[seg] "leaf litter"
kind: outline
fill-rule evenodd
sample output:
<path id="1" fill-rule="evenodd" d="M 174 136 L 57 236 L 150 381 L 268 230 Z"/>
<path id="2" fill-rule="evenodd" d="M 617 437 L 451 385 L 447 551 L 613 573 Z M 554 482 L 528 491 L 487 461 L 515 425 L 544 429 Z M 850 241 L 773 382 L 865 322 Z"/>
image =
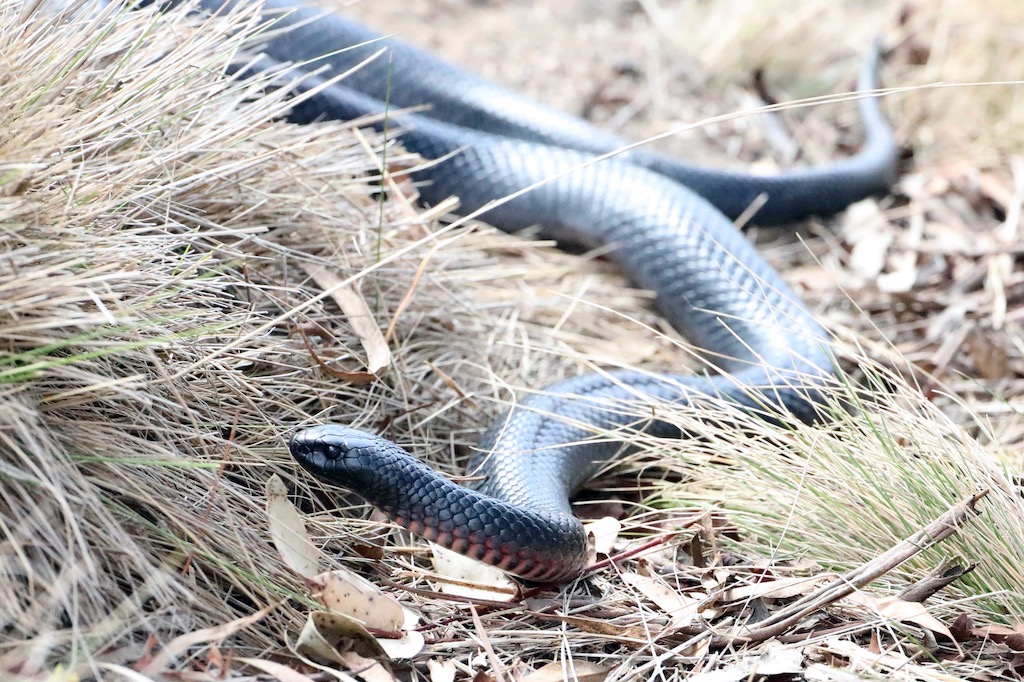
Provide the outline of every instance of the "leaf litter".
<path id="1" fill-rule="evenodd" d="M 1019 90 L 1012 85 L 931 89 L 902 94 L 887 105 L 916 158 L 891 198 L 870 201 L 834 224 L 870 223 L 852 232 L 811 221 L 797 239 L 762 231 L 755 238 L 842 340 L 844 367 L 874 394 L 832 429 L 796 429 L 790 436 L 746 423 L 743 438 L 693 424 L 701 439 L 684 447 L 637 437 L 638 452 L 598 489 L 624 500 L 608 565 L 579 584 L 468 604 L 435 589 L 425 548 L 360 513 L 359 503 L 308 479 L 289 461 L 283 442 L 289 429 L 320 419 L 377 427 L 455 475 L 483 424 L 508 405 L 511 389 L 534 388 L 592 363 L 635 363 L 640 345 L 645 368 L 676 368 L 682 349 L 647 308 L 648 296 L 625 288 L 610 267 L 478 227 L 451 238 L 431 221 L 444 212 L 411 216 L 413 186 L 390 183 L 391 202 L 378 202 L 380 138 L 336 123 L 297 128 L 274 121 L 286 106 L 260 83 L 230 83 L 222 73 L 251 17 L 220 18 L 198 30 L 180 13 L 125 12 L 110 31 L 96 32 L 102 18 L 60 17 L 9 1 L 0 13 L 6 80 L 0 290 L 3 563 L 1 671 L 27 679 L 106 672 L 135 678 L 174 675 L 314 674 L 326 664 L 335 676 L 367 679 L 561 676 L 588 679 L 704 676 L 832 679 L 845 674 L 987 679 L 1021 672 L 1021 506 L 1015 488 L 1021 441 L 1020 224 Z M 863 32 L 887 29 L 894 47 L 885 71 L 892 84 L 999 81 L 1020 59 L 999 49 L 1019 7 L 990 0 L 983 7 L 905 6 L 898 17 L 868 6 L 858 21 L 823 20 L 831 6 L 814 0 L 795 12 L 736 12 L 729 0 L 703 10 L 701 49 L 621 42 L 689 20 L 685 3 L 588 24 L 594 33 L 552 69 L 595 69 L 614 54 L 634 59 L 649 82 L 616 83 L 614 99 L 590 98 L 595 118 L 614 115 L 624 130 L 638 136 L 742 103 L 740 84 L 754 63 L 776 76 L 819 72 L 841 86 Z M 846 128 L 831 109 L 774 115 L 770 134 L 743 116 L 681 141 L 749 161 L 792 131 L 807 159 L 823 160 L 841 154 Z M 983 489 L 989 494 L 953 536 L 878 574 L 838 601 L 827 601 L 831 575 L 850 575 Z M 471 8 L 409 2 L 400 8 L 411 22 L 429 11 L 441 36 L 447 20 L 507 27 L 537 6 Z M 963 570 L 922 603 L 896 596 L 949 562 Z M 386 601 L 422 620 L 373 631 L 359 623 Z M 311 621 L 321 637 L 320 664 L 291 648 Z M 563 73 L 529 83 L 561 89 L 551 101 L 581 94 L 559 84 L 597 82 Z M 423 640 L 390 654 L 383 643 L 404 628 Z M 792 624 L 758 643 L 749 639 L 789 613 Z M 508 83 L 529 76 L 525 60 L 506 60 Z M 666 540 L 619 561 L 636 537 Z M 397 169 L 417 162 L 392 146 L 387 159 Z M 692 76 L 702 70 L 730 86 L 711 89 Z M 694 528 L 692 519 L 711 508 L 720 520 Z M 822 46 L 810 60 L 793 32 Z M 788 17 L 767 30 L 757 24 L 770 15 Z M 689 75 L 673 65 L 690 54 Z M 379 546 L 372 559 L 351 550 Z M 339 373 L 364 372 L 362 385 Z M 383 20 L 390 3 L 371 8 Z"/>

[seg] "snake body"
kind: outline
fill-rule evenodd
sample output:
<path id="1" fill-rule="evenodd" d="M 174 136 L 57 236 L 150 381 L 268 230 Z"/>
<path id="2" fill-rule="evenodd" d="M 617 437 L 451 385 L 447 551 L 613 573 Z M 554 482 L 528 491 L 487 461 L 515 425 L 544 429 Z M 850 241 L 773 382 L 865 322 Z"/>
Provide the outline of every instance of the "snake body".
<path id="1" fill-rule="evenodd" d="M 814 419 L 822 401 L 820 391 L 834 376 L 827 336 L 796 296 L 730 221 L 760 195 L 768 195 L 757 222 L 776 223 L 833 211 L 889 186 L 895 176 L 896 146 L 874 99 L 860 100 L 866 142 L 859 154 L 831 165 L 764 177 L 699 168 L 641 150 L 593 163 L 595 157 L 623 146 L 622 141 L 572 117 L 554 112 L 393 39 L 385 39 L 340 16 L 279 0 L 269 0 L 264 11 L 280 17 L 273 35 L 262 45 L 264 64 L 294 63 L 307 76 L 294 88 L 303 93 L 289 116 L 298 123 L 327 118 L 351 119 L 383 112 L 385 96 L 393 108 L 430 104 L 424 113 L 404 114 L 392 121 L 405 148 L 438 162 L 415 172 L 423 201 L 431 205 L 455 194 L 468 213 L 542 180 L 550 181 L 485 213 L 484 220 L 508 232 L 539 226 L 542 236 L 589 245 L 603 245 L 636 284 L 656 293 L 656 304 L 666 319 L 704 353 L 709 369 L 691 376 L 621 371 L 573 377 L 522 399 L 487 430 L 469 467 L 482 480 L 468 487 L 454 484 L 387 439 L 341 425 L 322 425 L 297 431 L 290 440 L 291 454 L 309 472 L 354 491 L 414 533 L 529 580 L 551 582 L 573 579 L 585 567 L 587 538 L 568 501 L 575 490 L 622 449 L 617 433 L 640 430 L 658 436 L 680 436 L 677 427 L 656 418 L 637 418 L 636 403 L 726 401 L 762 413 Z M 872 90 L 879 53 L 875 49 L 865 62 L 858 87 Z M 330 77 L 348 72 L 384 47 L 391 58 L 371 60 L 336 84 Z M 220 10 L 224 0 L 206 0 L 207 9 Z"/>

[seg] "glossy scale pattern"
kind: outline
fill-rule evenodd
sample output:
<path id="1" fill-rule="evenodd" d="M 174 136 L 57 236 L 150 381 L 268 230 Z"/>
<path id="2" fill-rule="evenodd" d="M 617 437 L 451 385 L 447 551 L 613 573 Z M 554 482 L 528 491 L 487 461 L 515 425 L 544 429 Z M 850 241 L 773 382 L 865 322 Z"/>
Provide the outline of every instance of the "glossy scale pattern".
<path id="1" fill-rule="evenodd" d="M 337 15 L 282 0 L 268 0 L 264 12 L 279 19 L 272 37 L 261 47 L 265 55 L 244 67 L 280 69 L 283 82 L 306 97 L 296 103 L 289 118 L 299 123 L 383 114 L 385 94 L 393 108 L 429 104 L 426 113 L 403 115 L 389 122 L 407 149 L 439 162 L 416 172 L 427 205 L 456 194 L 467 213 L 535 183 L 548 180 L 529 193 L 487 211 L 485 220 L 509 233 L 539 225 L 542 235 L 585 246 L 604 245 L 637 285 L 656 292 L 659 311 L 697 348 L 706 349 L 707 369 L 694 375 L 651 375 L 634 371 L 574 377 L 521 400 L 486 432 L 469 472 L 485 479 L 471 488 L 457 486 L 387 439 L 339 425 L 316 426 L 294 433 L 289 446 L 297 462 L 317 476 L 355 491 L 399 523 L 426 538 L 531 580 L 547 582 L 570 580 L 584 569 L 586 538 L 569 505 L 569 496 L 602 465 L 621 450 L 618 433 L 635 429 L 662 436 L 680 435 L 675 427 L 656 418 L 638 419 L 636 404 L 695 404 L 712 397 L 767 415 L 791 414 L 808 421 L 818 416 L 821 388 L 834 379 L 827 335 L 775 271 L 759 255 L 730 221 L 762 193 L 768 197 L 756 220 L 769 225 L 834 211 L 892 184 L 898 152 L 874 98 L 859 102 L 866 137 L 862 152 L 828 166 L 794 170 L 770 177 L 700 168 L 640 150 L 595 163 L 595 155 L 613 151 L 624 143 L 584 122 L 550 110 L 397 41 L 383 38 Z M 864 63 L 859 89 L 873 90 L 879 55 L 877 45 Z M 337 84 L 324 79 L 348 71 L 384 47 L 392 58 L 372 60 Z M 230 1 L 204 0 L 203 5 L 214 12 Z"/>

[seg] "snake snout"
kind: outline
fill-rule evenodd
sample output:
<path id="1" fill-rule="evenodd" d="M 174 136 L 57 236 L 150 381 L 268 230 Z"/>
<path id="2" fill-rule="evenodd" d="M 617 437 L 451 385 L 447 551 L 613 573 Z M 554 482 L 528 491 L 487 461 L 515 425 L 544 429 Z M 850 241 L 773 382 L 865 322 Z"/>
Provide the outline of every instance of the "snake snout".
<path id="1" fill-rule="evenodd" d="M 364 472 L 367 462 L 366 454 L 380 441 L 378 437 L 358 430 L 336 425 L 322 425 L 300 430 L 294 433 L 289 440 L 289 449 L 294 459 L 310 472 L 329 479 L 350 478 Z"/>

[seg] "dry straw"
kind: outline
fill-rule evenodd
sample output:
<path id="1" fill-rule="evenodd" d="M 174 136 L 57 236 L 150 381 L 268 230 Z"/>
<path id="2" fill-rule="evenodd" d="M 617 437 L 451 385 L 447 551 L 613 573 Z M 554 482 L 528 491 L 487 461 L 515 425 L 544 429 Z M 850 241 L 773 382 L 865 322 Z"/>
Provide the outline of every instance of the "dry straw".
<path id="1" fill-rule="evenodd" d="M 284 657 L 310 606 L 301 581 L 286 569 L 269 542 L 262 490 L 272 472 L 288 481 L 325 553 L 350 566 L 371 566 L 352 548 L 390 532 L 354 507 L 337 512 L 335 495 L 296 471 L 282 444 L 290 428 L 326 419 L 379 428 L 453 474 L 483 424 L 510 401 L 511 389 L 537 385 L 613 356 L 616 363 L 672 366 L 681 354 L 676 343 L 651 332 L 656 318 L 644 311 L 627 321 L 610 311 L 641 309 L 644 297 L 603 276 L 602 266 L 480 228 L 437 237 L 432 221 L 410 208 L 415 188 L 390 179 L 385 203 L 377 195 L 383 139 L 345 125 L 290 126 L 276 121 L 285 106 L 262 82 L 230 82 L 223 71 L 240 46 L 239 29 L 257 25 L 250 12 L 195 25 L 182 11 L 64 11 L 0 0 L 0 160 L 0 670 L 42 677 L 59 660 L 83 675 L 145 660 L 174 637 L 267 610 L 267 615 L 220 643 L 237 656 Z M 657 454 L 659 474 L 625 484 L 637 504 L 629 530 L 649 532 L 692 515 L 677 499 L 703 512 L 726 499 L 745 534 L 714 551 L 772 561 L 796 573 L 863 563 L 980 488 L 990 489 L 983 513 L 956 541 L 916 560 L 875 588 L 900 589 L 949 555 L 982 565 L 943 599 L 939 612 L 1018 622 L 1022 614 L 1020 504 L 1006 478 L 963 431 L 889 375 L 881 398 L 827 429 L 798 428 L 786 434 L 757 422 L 723 433 L 681 412 L 674 417 L 707 437 L 685 447 L 640 441 L 642 472 Z M 423 658 L 442 657 L 467 675 L 482 646 L 491 665 L 537 667 L 553 658 L 575 665 L 569 651 L 615 667 L 619 678 L 674 669 L 696 650 L 653 635 L 668 620 L 610 572 L 595 578 L 604 596 L 554 592 L 523 606 L 471 615 L 446 599 L 408 595 L 441 625 Z M 387 555 L 393 578 L 412 588 L 426 587 L 420 546 Z M 355 328 L 387 330 L 379 382 L 358 383 L 374 342 Z M 213 660 L 209 649 L 196 645 L 166 664 L 192 670 Z M 890 632 L 890 626 L 860 610 L 851 629 Z M 701 570 L 679 566 L 676 585 L 701 585 Z M 389 171 L 415 162 L 390 148 Z M 354 309 L 367 311 L 374 325 L 351 325 Z"/>

